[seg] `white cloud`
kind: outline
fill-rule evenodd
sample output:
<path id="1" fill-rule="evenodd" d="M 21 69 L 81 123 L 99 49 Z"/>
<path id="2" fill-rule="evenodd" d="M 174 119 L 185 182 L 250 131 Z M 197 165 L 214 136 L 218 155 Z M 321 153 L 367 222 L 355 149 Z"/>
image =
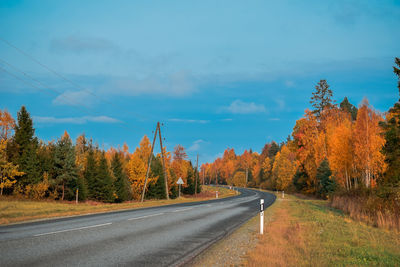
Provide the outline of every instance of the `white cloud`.
<path id="1" fill-rule="evenodd" d="M 172 118 L 174 119 L 169 119 L 170 122 L 175 122 L 192 123 L 198 123 L 203 124 L 211 122 L 208 120 L 198 120 L 190 119 L 186 119 Z"/>
<path id="2" fill-rule="evenodd" d="M 111 117 L 105 116 L 91 116 L 75 117 L 59 118 L 53 117 L 49 117 L 33 116 L 33 119 L 35 123 L 59 124 L 59 123 L 72 124 L 84 124 L 89 122 L 108 123 L 120 123 L 121 121 Z"/>
<path id="3" fill-rule="evenodd" d="M 229 106 L 225 107 L 222 108 L 222 112 L 223 111 L 235 114 L 245 114 L 258 113 L 262 113 L 266 112 L 266 108 L 261 104 L 257 104 L 253 102 L 244 102 L 240 100 L 234 100 Z"/>
<path id="4" fill-rule="evenodd" d="M 192 152 L 197 151 L 200 149 L 201 145 L 206 143 L 208 143 L 201 139 L 194 141 L 192 145 L 187 149 L 188 152 Z"/>
<path id="5" fill-rule="evenodd" d="M 78 106 L 87 106 L 93 104 L 94 98 L 94 96 L 88 91 L 85 90 L 81 91 L 66 91 L 55 98 L 52 102 L 55 105 L 59 105 Z"/>

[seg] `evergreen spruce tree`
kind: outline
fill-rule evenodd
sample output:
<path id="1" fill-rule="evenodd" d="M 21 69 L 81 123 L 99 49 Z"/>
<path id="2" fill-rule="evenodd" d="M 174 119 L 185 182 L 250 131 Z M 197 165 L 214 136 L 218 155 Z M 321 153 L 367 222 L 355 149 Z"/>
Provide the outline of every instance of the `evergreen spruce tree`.
<path id="1" fill-rule="evenodd" d="M 97 167 L 97 171 L 94 180 L 93 184 L 94 190 L 94 198 L 97 200 L 105 202 L 112 202 L 115 200 L 114 196 L 113 183 L 109 169 L 106 157 L 104 152 L 101 153 L 101 154 L 99 163 Z"/>
<path id="2" fill-rule="evenodd" d="M 31 118 L 25 107 L 23 105 L 17 115 L 17 124 L 15 128 L 15 134 L 9 148 L 8 149 L 9 153 L 9 157 L 13 163 L 19 166 L 19 171 L 26 173 L 17 179 L 18 184 L 23 187 L 29 184 L 34 184 L 40 181 L 41 177 L 39 159 L 38 161 L 37 152 L 38 142 L 36 137 L 34 137 L 35 131 L 33 127 L 33 123 Z"/>
<path id="3" fill-rule="evenodd" d="M 151 176 L 154 177 L 158 177 L 156 183 L 149 185 L 148 190 L 146 193 L 146 197 L 150 199 L 161 199 L 165 198 L 165 192 L 164 175 L 162 166 L 162 162 L 160 157 L 153 157 L 151 167 Z"/>
<path id="4" fill-rule="evenodd" d="M 310 102 L 314 108 L 314 109 L 313 113 L 316 114 L 316 118 L 320 118 L 321 114 L 324 109 L 333 107 L 334 106 L 334 102 L 332 99 L 333 94 L 331 89 L 329 89 L 329 86 L 326 80 L 320 80 L 320 81 L 315 87 L 316 91 L 312 93 L 313 97 L 312 95 Z"/>
<path id="5" fill-rule="evenodd" d="M 64 200 L 64 197 L 71 199 L 75 196 L 75 192 L 77 181 L 77 171 L 75 163 L 75 151 L 70 138 L 66 131 L 63 136 L 59 139 L 56 145 L 54 153 L 54 158 L 55 180 L 57 184 L 61 189 L 61 200 Z"/>
<path id="6" fill-rule="evenodd" d="M 271 144 L 270 148 L 268 150 L 268 157 L 271 158 L 275 157 L 276 153 L 277 154 L 279 150 L 279 145 L 274 141 L 272 141 Z"/>
<path id="7" fill-rule="evenodd" d="M 187 186 L 183 188 L 183 193 L 186 194 L 193 195 L 195 192 L 195 187 L 194 178 L 195 180 L 194 174 L 194 170 L 191 164 L 190 165 L 187 172 Z"/>
<path id="8" fill-rule="evenodd" d="M 352 120 L 355 121 L 357 117 L 358 109 L 348 101 L 347 97 L 346 96 L 340 104 L 340 108 L 344 111 L 348 112 L 351 116 Z"/>
<path id="9" fill-rule="evenodd" d="M 389 186 L 400 186 L 400 99 L 399 97 L 399 101 L 395 103 L 393 107 L 389 111 L 386 116 L 386 121 L 381 124 L 384 130 L 384 134 L 386 142 L 383 150 L 386 157 L 385 161 L 388 165 L 384 176 L 384 180 L 379 183 L 383 183 Z M 399 95 L 400 96 L 400 59 L 396 57 L 395 62 L 398 67 L 394 66 L 394 73 L 397 75 L 399 82 L 398 81 Z"/>
<path id="10" fill-rule="evenodd" d="M 94 149 L 92 145 L 90 145 L 88 149 L 89 149 L 86 157 L 86 166 L 84 170 L 83 177 L 84 178 L 87 185 L 87 198 L 95 200 L 96 198 L 96 191 L 97 189 L 95 185 L 95 180 L 97 169 L 97 167 L 94 153 Z"/>
<path id="11" fill-rule="evenodd" d="M 334 180 L 332 179 L 331 178 L 332 172 L 330 169 L 329 163 L 327 159 L 325 159 L 320 165 L 317 170 L 316 179 L 317 177 L 318 185 L 318 193 L 321 197 L 326 198 L 330 193 L 334 192 L 336 188 L 336 184 Z"/>
<path id="12" fill-rule="evenodd" d="M 122 167 L 122 163 L 120 154 L 116 153 L 115 153 L 112 159 L 111 166 L 114 178 L 114 186 L 117 197 L 118 197 L 116 201 L 118 202 L 122 202 L 126 201 L 130 199 L 129 185 L 128 180 L 124 172 Z"/>

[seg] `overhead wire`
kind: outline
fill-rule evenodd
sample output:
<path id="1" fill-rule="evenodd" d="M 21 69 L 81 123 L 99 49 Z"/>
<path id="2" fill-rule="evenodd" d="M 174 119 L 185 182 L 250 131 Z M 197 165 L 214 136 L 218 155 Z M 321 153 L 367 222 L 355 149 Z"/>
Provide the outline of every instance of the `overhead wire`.
<path id="1" fill-rule="evenodd" d="M 13 44 L 1 37 L 0 36 L 0 40 L 4 43 L 17 51 L 21 54 L 28 58 L 45 69 L 64 81 L 70 84 L 74 87 L 84 91 L 106 103 L 118 108 L 120 108 L 121 107 L 112 102 L 104 98 L 99 96 L 88 89 L 81 86 L 75 82 L 67 78 L 63 75 L 51 68 L 42 63 L 38 60 Z M 139 118 L 140 119 L 147 119 L 142 115 L 144 114 L 139 114 L 135 112 L 135 117 Z"/>

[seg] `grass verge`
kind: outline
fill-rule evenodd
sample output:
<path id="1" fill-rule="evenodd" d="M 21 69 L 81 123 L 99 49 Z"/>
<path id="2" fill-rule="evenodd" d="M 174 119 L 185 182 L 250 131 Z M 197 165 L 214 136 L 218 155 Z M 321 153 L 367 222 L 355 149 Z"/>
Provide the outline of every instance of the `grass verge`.
<path id="1" fill-rule="evenodd" d="M 89 214 L 128 209 L 135 209 L 148 207 L 165 205 L 214 199 L 216 188 L 209 186 L 202 186 L 202 192 L 197 197 L 191 196 L 190 197 L 186 196 L 176 199 L 166 200 L 148 200 L 142 203 L 135 201 L 123 203 L 111 203 L 113 204 L 94 202 L 88 202 L 80 203 L 70 202 L 48 201 L 18 200 L 7 197 L 0 197 L 0 224 L 6 224 L 45 219 L 50 218 L 70 216 Z M 223 198 L 236 195 L 236 191 L 225 188 L 218 188 L 219 198 Z"/>
<path id="2" fill-rule="evenodd" d="M 400 236 L 397 232 L 376 228 L 351 219 L 341 211 L 328 207 L 328 201 L 303 199 L 286 195 L 285 199 L 279 198 L 273 206 L 266 211 L 268 218 L 265 223 L 265 231 L 263 236 L 259 236 L 259 241 L 255 249 L 248 252 L 243 262 L 244 266 L 361 266 L 400 266 Z"/>

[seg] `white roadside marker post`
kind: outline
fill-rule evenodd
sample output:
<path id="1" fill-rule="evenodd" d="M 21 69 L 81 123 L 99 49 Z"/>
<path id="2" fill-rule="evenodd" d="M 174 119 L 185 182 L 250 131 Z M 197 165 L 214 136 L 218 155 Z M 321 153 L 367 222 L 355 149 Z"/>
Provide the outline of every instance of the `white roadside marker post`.
<path id="1" fill-rule="evenodd" d="M 282 198 L 284 198 L 284 191 L 282 191 Z"/>
<path id="2" fill-rule="evenodd" d="M 216 191 L 216 199 L 218 199 L 218 191 Z"/>
<path id="3" fill-rule="evenodd" d="M 264 199 L 260 199 L 260 232 L 261 236 L 263 234 L 264 218 Z"/>

